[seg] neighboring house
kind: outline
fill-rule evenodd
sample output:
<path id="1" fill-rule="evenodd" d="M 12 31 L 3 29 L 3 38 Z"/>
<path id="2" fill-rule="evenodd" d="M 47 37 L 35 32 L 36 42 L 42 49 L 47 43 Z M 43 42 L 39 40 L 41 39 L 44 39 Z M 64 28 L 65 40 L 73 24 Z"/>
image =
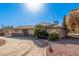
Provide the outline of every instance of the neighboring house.
<path id="1" fill-rule="evenodd" d="M 0 36 L 5 36 L 3 35 L 7 36 L 5 35 L 11 35 L 13 33 L 13 29 L 0 29 Z"/>
<path id="2" fill-rule="evenodd" d="M 12 36 L 33 36 L 34 32 L 34 30 L 35 26 L 19 26 L 15 27 L 12 31 Z M 64 28 L 55 24 L 48 23 L 42 22 L 44 23 L 39 23 L 42 25 L 46 27 L 48 33 L 50 34 L 54 32 L 58 33 L 60 37 L 64 37 Z"/>

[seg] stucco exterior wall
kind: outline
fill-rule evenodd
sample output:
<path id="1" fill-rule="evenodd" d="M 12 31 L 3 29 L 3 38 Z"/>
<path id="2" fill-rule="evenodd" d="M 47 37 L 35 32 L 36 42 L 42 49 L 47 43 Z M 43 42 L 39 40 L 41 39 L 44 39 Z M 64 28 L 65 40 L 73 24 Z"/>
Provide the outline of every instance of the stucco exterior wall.
<path id="1" fill-rule="evenodd" d="M 66 37 L 65 36 L 65 34 L 64 29 L 60 28 L 58 32 L 60 38 Z"/>
<path id="2" fill-rule="evenodd" d="M 21 31 L 23 30 L 13 30 L 12 34 L 10 35 L 15 36 L 24 36 L 23 32 Z"/>
<path id="3" fill-rule="evenodd" d="M 30 32 L 28 32 L 30 36 L 33 36 L 34 32 L 34 29 L 27 30 Z"/>
<path id="4" fill-rule="evenodd" d="M 47 31 L 50 35 L 52 33 L 52 29 L 47 29 Z"/>
<path id="5" fill-rule="evenodd" d="M 47 31 L 49 34 L 54 33 L 54 32 L 59 34 L 60 37 L 64 37 L 65 35 L 64 29 L 61 27 L 62 28 L 57 27 L 55 28 L 48 28 Z M 23 32 L 24 29 L 14 29 L 12 30 L 8 30 L 10 31 L 6 32 L 7 34 L 5 35 L 10 34 L 13 36 L 24 36 L 24 30 Z M 28 32 L 29 33 L 26 32 L 29 36 L 33 36 L 34 33 L 34 29 L 30 29 L 25 29 L 25 31 L 27 30 Z"/>

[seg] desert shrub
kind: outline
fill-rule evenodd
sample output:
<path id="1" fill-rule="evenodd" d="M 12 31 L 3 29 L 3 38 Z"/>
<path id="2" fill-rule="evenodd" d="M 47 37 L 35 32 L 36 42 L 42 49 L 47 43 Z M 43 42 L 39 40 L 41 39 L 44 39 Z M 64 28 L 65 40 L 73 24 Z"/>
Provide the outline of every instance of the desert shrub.
<path id="1" fill-rule="evenodd" d="M 0 33 L 0 36 L 4 36 L 4 33 Z"/>
<path id="2" fill-rule="evenodd" d="M 57 41 L 59 39 L 59 35 L 57 33 L 53 33 L 49 35 L 49 40 L 53 41 Z"/>
<path id="3" fill-rule="evenodd" d="M 46 28 L 44 26 L 40 25 L 36 25 L 34 33 L 34 36 L 36 36 L 41 39 L 45 39 L 48 38 L 49 34 L 47 32 Z"/>

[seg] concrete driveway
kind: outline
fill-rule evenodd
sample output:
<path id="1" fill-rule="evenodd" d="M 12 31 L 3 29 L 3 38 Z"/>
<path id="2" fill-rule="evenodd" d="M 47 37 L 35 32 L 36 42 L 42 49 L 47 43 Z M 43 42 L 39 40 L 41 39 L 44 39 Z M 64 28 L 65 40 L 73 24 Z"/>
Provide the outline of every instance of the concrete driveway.
<path id="1" fill-rule="evenodd" d="M 4 43 L 1 47 L 0 45 L 0 56 L 45 56 L 46 54 L 46 50 L 42 43 L 40 43 L 42 42 L 34 39 L 33 40 L 31 39 L 23 38 L 25 39 L 21 38 L 10 38 L 4 37 L 0 37 L 1 40 L 5 40 L 5 45 Z"/>

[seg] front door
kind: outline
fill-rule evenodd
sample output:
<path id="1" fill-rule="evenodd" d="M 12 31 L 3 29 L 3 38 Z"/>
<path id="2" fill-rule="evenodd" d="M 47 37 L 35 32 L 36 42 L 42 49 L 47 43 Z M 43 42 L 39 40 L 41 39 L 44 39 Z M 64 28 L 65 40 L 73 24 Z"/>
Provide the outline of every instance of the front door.
<path id="1" fill-rule="evenodd" d="M 29 34 L 28 30 L 26 29 L 24 29 L 23 32 L 24 36 L 28 36 Z"/>

